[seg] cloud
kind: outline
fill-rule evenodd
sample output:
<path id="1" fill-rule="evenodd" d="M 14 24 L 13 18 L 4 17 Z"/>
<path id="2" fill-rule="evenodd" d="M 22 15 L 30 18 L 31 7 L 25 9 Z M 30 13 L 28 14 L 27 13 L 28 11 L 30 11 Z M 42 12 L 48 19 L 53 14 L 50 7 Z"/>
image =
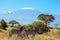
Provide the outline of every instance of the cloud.
<path id="1" fill-rule="evenodd" d="M 22 8 L 20 9 L 27 10 L 34 10 L 34 8 Z"/>
<path id="2" fill-rule="evenodd" d="M 13 13 L 9 10 L 6 12 L 9 14 Z"/>

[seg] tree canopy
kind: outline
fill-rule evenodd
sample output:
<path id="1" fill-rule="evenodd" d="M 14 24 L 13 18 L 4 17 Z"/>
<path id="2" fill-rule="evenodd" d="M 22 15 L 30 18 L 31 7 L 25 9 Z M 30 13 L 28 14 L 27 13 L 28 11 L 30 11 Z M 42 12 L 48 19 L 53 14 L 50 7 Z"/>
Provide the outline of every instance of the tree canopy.
<path id="1" fill-rule="evenodd" d="M 8 23 L 13 25 L 10 26 L 13 27 L 15 25 L 13 24 L 18 24 L 20 23 L 14 20 L 12 20 Z"/>
<path id="2" fill-rule="evenodd" d="M 3 18 L 0 23 L 1 28 L 5 30 L 6 30 L 7 24 Z"/>
<path id="3" fill-rule="evenodd" d="M 47 24 L 54 21 L 55 19 L 53 15 L 45 14 L 41 14 L 39 15 L 38 16 L 38 20 L 45 22 Z"/>

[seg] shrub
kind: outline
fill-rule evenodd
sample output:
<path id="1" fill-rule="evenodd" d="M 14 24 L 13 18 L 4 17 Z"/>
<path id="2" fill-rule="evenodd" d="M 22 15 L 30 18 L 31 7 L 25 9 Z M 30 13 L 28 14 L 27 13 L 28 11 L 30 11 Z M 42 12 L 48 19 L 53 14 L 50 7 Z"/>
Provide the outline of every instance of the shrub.
<path id="1" fill-rule="evenodd" d="M 32 25 L 38 33 L 42 33 L 50 31 L 49 28 L 50 27 L 46 24 L 42 22 L 36 21 L 32 23 Z"/>
<path id="2" fill-rule="evenodd" d="M 2 19 L 0 23 L 0 28 L 4 29 L 5 30 L 6 30 L 7 24 L 5 21 L 5 20 Z"/>
<path id="3" fill-rule="evenodd" d="M 15 28 L 19 29 L 21 26 L 22 25 L 18 24 L 17 25 Z"/>
<path id="4" fill-rule="evenodd" d="M 29 29 L 34 27 L 30 24 L 24 26 L 28 29 Z"/>

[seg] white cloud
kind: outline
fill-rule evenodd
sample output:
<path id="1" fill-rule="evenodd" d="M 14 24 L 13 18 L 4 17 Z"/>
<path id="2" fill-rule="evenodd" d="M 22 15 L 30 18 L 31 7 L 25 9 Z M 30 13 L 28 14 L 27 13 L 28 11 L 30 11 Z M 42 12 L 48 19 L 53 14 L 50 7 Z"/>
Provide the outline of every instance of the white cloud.
<path id="1" fill-rule="evenodd" d="M 6 12 L 9 14 L 13 13 L 9 10 Z"/>
<path id="2" fill-rule="evenodd" d="M 27 10 L 34 10 L 34 8 L 22 8 L 20 9 Z"/>

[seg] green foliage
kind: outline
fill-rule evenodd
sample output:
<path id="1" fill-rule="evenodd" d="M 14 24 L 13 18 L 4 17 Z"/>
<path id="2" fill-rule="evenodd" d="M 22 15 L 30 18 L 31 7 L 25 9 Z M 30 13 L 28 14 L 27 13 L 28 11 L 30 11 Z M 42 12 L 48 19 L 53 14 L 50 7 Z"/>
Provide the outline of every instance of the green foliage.
<path id="1" fill-rule="evenodd" d="M 35 29 L 36 30 L 40 32 L 48 32 L 49 30 L 49 26 L 46 24 L 42 22 L 36 21 L 32 23 L 32 25 Z"/>
<path id="2" fill-rule="evenodd" d="M 19 29 L 21 26 L 22 25 L 18 24 L 17 25 L 15 28 Z"/>
<path id="3" fill-rule="evenodd" d="M 14 24 L 12 24 L 11 27 L 14 27 Z"/>
<path id="4" fill-rule="evenodd" d="M 54 21 L 55 19 L 53 15 L 44 14 L 40 14 L 39 16 L 38 14 L 38 20 L 40 20 L 46 23 L 47 24 Z"/>
<path id="5" fill-rule="evenodd" d="M 5 30 L 6 30 L 7 24 L 5 21 L 5 20 L 2 19 L 0 23 L 0 28 L 4 29 Z"/>
<path id="6" fill-rule="evenodd" d="M 42 22 L 38 21 L 34 21 L 32 24 L 24 25 L 25 27 L 29 29 L 33 29 L 37 31 L 38 32 L 42 33 L 50 31 L 50 29 L 48 25 Z"/>
<path id="7" fill-rule="evenodd" d="M 26 25 L 23 25 L 28 29 L 32 28 L 34 27 L 30 24 Z"/>

